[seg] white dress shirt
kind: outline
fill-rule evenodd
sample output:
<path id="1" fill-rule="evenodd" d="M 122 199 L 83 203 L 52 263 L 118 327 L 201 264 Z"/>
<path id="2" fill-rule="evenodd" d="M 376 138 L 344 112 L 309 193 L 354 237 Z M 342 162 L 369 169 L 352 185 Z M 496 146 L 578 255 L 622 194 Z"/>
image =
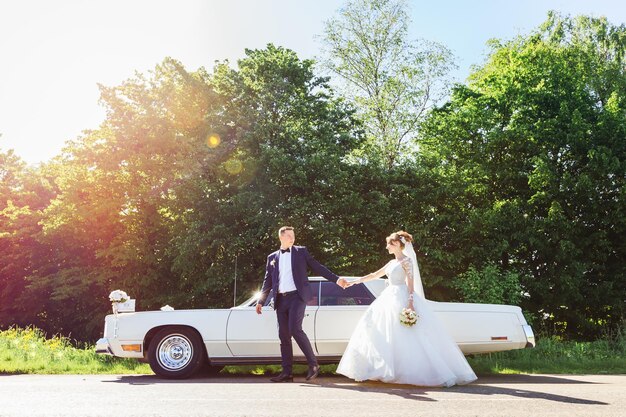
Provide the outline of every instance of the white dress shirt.
<path id="1" fill-rule="evenodd" d="M 289 252 L 279 253 L 279 293 L 294 291 L 297 289 L 294 280 L 292 271 L 291 256 L 292 247 Z"/>

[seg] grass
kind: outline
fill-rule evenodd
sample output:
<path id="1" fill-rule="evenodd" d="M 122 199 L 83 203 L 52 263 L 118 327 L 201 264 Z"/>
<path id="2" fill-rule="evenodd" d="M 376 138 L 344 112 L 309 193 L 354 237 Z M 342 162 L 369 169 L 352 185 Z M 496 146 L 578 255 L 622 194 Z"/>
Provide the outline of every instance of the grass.
<path id="1" fill-rule="evenodd" d="M 0 332 L 0 373 L 9 374 L 138 374 L 152 373 L 149 366 L 134 360 L 115 358 L 108 356 L 96 354 L 93 346 L 87 346 L 83 349 L 74 347 L 69 339 L 61 336 L 46 337 L 44 332 L 35 328 L 24 328 L 13 327 Z"/>
<path id="2" fill-rule="evenodd" d="M 591 342 L 564 341 L 555 336 L 538 338 L 537 346 L 533 349 L 525 349 L 481 355 L 468 358 L 469 363 L 477 374 L 529 373 L 570 374 L 626 374 L 626 337 L 621 334 L 614 338 L 598 340 Z"/>
<path id="3" fill-rule="evenodd" d="M 472 356 L 467 359 L 478 375 L 528 373 L 572 374 L 626 374 L 626 338 L 622 333 L 616 337 L 590 342 L 564 341 L 556 337 L 546 337 L 538 338 L 537 348 Z M 146 374 L 153 373 L 148 365 L 132 359 L 124 359 L 96 354 L 93 346 L 75 347 L 68 338 L 57 336 L 46 338 L 44 332 L 35 328 L 20 328 L 14 327 L 0 332 L 0 373 L 9 374 Z M 281 367 L 277 365 L 265 366 L 227 366 L 221 373 L 241 375 L 265 375 L 278 373 Z M 324 375 L 333 375 L 337 365 L 323 365 L 320 373 Z M 307 369 L 305 365 L 294 365 L 294 374 L 304 375 Z"/>

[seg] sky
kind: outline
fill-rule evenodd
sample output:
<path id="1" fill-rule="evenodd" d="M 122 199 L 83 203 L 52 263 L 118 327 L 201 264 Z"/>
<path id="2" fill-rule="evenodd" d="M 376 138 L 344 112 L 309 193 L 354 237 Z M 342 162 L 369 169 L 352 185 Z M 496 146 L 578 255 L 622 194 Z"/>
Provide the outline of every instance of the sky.
<path id="1" fill-rule="evenodd" d="M 12 149 L 28 163 L 35 164 L 46 161 L 58 154 L 66 141 L 76 139 L 85 129 L 96 129 L 105 118 L 105 110 L 99 103 L 98 83 L 109 86 L 118 85 L 137 71 L 145 73 L 168 56 L 181 61 L 190 72 L 202 66 L 210 70 L 216 60 L 228 59 L 233 63 L 245 55 L 245 49 L 263 48 L 269 42 L 295 50 L 302 59 L 319 57 L 324 24 L 345 4 L 344 0 L 23 0 L 0 2 L 0 151 Z M 605 16 L 614 24 L 626 24 L 626 3 L 622 0 L 426 0 L 409 0 L 412 22 L 409 35 L 442 43 L 453 52 L 458 69 L 453 73 L 454 81 L 463 81 L 469 75 L 471 66 L 484 62 L 487 40 L 492 38 L 507 39 L 530 32 L 545 20 L 548 10 L 555 10 L 564 14 Z"/>

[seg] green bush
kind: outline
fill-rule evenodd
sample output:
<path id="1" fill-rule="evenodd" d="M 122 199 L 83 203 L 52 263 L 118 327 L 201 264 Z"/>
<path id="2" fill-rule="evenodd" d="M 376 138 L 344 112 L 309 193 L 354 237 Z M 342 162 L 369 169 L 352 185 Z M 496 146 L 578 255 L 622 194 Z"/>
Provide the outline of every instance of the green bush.
<path id="1" fill-rule="evenodd" d="M 516 305 L 520 302 L 522 294 L 522 289 L 520 283 L 520 275 L 514 271 L 505 271 L 495 264 L 488 264 L 478 271 L 474 266 L 470 266 L 466 272 L 458 276 L 454 284 L 454 286 L 461 294 L 465 302 L 497 304 L 509 304 Z"/>

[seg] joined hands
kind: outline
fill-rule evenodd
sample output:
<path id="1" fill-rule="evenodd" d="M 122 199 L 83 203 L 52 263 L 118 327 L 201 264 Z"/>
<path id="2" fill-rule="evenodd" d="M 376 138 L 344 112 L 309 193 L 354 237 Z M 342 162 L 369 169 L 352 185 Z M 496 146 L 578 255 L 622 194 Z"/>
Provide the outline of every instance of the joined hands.
<path id="1" fill-rule="evenodd" d="M 338 285 L 343 289 L 345 289 L 352 286 L 361 283 L 357 280 L 349 281 L 344 278 L 339 278 L 337 282 L 337 286 Z"/>

